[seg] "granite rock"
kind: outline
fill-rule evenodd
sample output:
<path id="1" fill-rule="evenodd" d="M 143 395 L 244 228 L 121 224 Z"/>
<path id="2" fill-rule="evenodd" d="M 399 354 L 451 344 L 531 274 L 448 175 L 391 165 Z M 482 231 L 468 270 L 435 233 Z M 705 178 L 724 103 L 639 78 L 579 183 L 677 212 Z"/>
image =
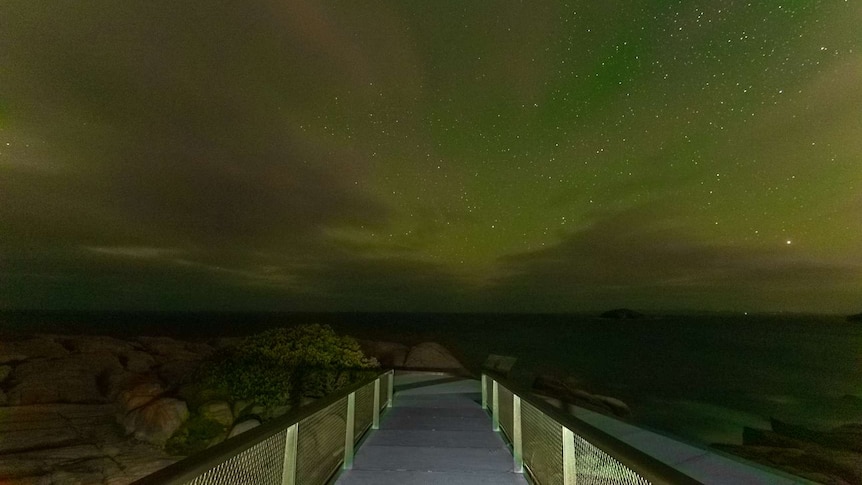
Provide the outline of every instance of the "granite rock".
<path id="1" fill-rule="evenodd" d="M 410 349 L 407 345 L 393 342 L 364 340 L 358 339 L 357 341 L 365 355 L 376 358 L 382 367 L 393 367 L 398 368 L 404 366 Z"/>
<path id="2" fill-rule="evenodd" d="M 234 419 L 230 404 L 223 401 L 214 401 L 204 404 L 198 408 L 198 414 L 202 417 L 218 423 L 228 428 L 233 424 L 233 419 Z"/>
<path id="3" fill-rule="evenodd" d="M 127 434 L 133 434 L 136 439 L 162 447 L 190 415 L 185 401 L 163 397 L 128 413 L 122 422 Z"/>
<path id="4" fill-rule="evenodd" d="M 246 419 L 235 424 L 231 430 L 228 436 L 230 438 L 254 428 L 261 425 L 260 420 L 254 419 Z"/>
<path id="5" fill-rule="evenodd" d="M 23 340 L 15 341 L 0 342 L 0 364 L 22 361 L 35 358 L 56 358 L 68 355 L 69 351 L 65 348 L 53 338 L 49 337 L 36 337 Z"/>
<path id="6" fill-rule="evenodd" d="M 412 347 L 406 357 L 404 363 L 404 368 L 446 370 L 451 371 L 464 371 L 464 367 L 448 350 L 438 343 L 432 342 L 424 342 Z"/>
<path id="7" fill-rule="evenodd" d="M 121 371 L 122 367 L 116 355 L 108 353 L 97 354 L 78 354 L 56 359 L 32 359 L 16 366 L 12 374 L 13 385 L 9 389 L 8 396 L 10 405 L 21 405 L 56 402 L 77 403 L 95 403 L 108 401 L 102 388 L 105 378 L 113 372 Z"/>
<path id="8" fill-rule="evenodd" d="M 165 390 L 162 384 L 157 381 L 150 381 L 146 382 L 142 382 L 129 389 L 120 392 L 117 398 L 117 402 L 122 412 L 126 413 L 139 408 L 153 401 L 164 394 Z"/>

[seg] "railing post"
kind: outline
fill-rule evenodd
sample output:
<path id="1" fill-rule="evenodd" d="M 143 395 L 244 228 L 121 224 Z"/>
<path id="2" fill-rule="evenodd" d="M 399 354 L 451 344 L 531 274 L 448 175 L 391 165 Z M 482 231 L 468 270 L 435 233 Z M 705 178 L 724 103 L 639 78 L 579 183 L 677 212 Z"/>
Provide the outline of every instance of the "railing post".
<path id="1" fill-rule="evenodd" d="M 513 443 L 514 473 L 523 473 L 522 433 L 521 424 L 521 400 L 519 396 L 513 393 L 513 435 L 512 439 Z"/>
<path id="2" fill-rule="evenodd" d="M 373 412 L 372 429 L 379 429 L 380 405 L 380 378 L 378 377 L 374 382 Z"/>
<path id="3" fill-rule="evenodd" d="M 482 404 L 482 409 L 487 410 L 488 406 L 487 397 L 487 376 L 484 374 L 482 374 L 481 379 Z"/>
<path id="4" fill-rule="evenodd" d="M 284 485 L 295 485 L 296 475 L 297 441 L 298 427 L 298 423 L 291 425 L 287 430 L 285 440 L 285 450 L 283 460 L 282 483 Z"/>
<path id="5" fill-rule="evenodd" d="M 565 426 L 561 426 L 562 432 L 562 436 L 563 472 L 563 485 L 576 485 L 577 481 L 577 473 L 574 440 L 574 433 Z"/>
<path id="6" fill-rule="evenodd" d="M 343 469 L 351 469 L 353 466 L 354 450 L 354 437 L 355 415 L 355 392 L 348 394 L 346 423 L 344 456 L 343 465 Z"/>
<path id="7" fill-rule="evenodd" d="M 393 407 L 394 380 L 394 370 L 389 372 L 388 382 L 387 407 Z"/>
<path id="8" fill-rule="evenodd" d="M 495 432 L 500 430 L 499 421 L 499 400 L 498 383 L 495 379 L 492 382 L 492 428 Z"/>

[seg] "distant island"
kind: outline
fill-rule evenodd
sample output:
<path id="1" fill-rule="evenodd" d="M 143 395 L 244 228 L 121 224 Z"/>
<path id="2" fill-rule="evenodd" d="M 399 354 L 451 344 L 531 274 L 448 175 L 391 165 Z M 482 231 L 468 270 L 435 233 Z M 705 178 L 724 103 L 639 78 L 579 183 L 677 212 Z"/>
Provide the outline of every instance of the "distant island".
<path id="1" fill-rule="evenodd" d="M 646 317 L 646 315 L 630 309 L 624 308 L 618 308 L 601 313 L 600 318 L 613 319 L 642 319 Z"/>
<path id="2" fill-rule="evenodd" d="M 847 321 L 850 322 L 862 322 L 862 313 L 858 313 L 858 314 L 851 315 L 847 317 Z"/>

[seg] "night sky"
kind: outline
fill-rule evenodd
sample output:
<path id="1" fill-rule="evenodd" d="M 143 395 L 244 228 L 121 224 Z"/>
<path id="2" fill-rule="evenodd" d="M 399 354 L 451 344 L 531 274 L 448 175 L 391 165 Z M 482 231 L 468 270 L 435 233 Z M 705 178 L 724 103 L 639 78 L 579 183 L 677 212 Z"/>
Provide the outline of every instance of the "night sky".
<path id="1" fill-rule="evenodd" d="M 478 1 L 82 1 L 4 0 L 0 5 L 0 308 L 60 309 L 588 312 L 622 306 L 648 311 L 685 310 L 859 312 L 862 300 L 862 1 Z"/>

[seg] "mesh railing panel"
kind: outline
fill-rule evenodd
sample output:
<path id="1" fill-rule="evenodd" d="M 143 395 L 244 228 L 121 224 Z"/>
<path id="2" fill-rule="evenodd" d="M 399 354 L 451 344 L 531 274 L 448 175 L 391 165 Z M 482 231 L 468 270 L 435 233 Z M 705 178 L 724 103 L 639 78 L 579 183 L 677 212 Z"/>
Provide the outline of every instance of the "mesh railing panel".
<path id="1" fill-rule="evenodd" d="M 522 430 L 522 446 L 524 463 L 540 485 L 563 485 L 562 440 L 562 434 L 561 425 L 524 400 L 521 404 Z"/>
<path id="2" fill-rule="evenodd" d="M 364 431 L 371 426 L 373 420 L 374 402 L 374 383 L 370 383 L 359 390 L 355 392 L 354 438 L 358 440 Z"/>
<path id="3" fill-rule="evenodd" d="M 498 384 L 499 415 L 499 423 L 501 428 L 511 443 L 513 437 L 513 393 L 501 385 Z"/>
<path id="4" fill-rule="evenodd" d="M 651 483 L 601 450 L 577 435 L 574 435 L 577 484 L 582 485 L 627 485 L 631 484 L 646 485 Z"/>
<path id="5" fill-rule="evenodd" d="M 280 485 L 282 481 L 282 469 L 284 462 L 284 449 L 287 430 L 283 430 L 267 439 L 241 452 L 190 481 L 186 485 L 254 484 L 269 485 Z"/>
<path id="6" fill-rule="evenodd" d="M 339 467 L 344 456 L 344 446 L 346 428 L 347 396 L 320 411 L 300 421 L 298 426 L 296 483 L 313 485 L 320 484 L 325 484 L 330 477 Z"/>

